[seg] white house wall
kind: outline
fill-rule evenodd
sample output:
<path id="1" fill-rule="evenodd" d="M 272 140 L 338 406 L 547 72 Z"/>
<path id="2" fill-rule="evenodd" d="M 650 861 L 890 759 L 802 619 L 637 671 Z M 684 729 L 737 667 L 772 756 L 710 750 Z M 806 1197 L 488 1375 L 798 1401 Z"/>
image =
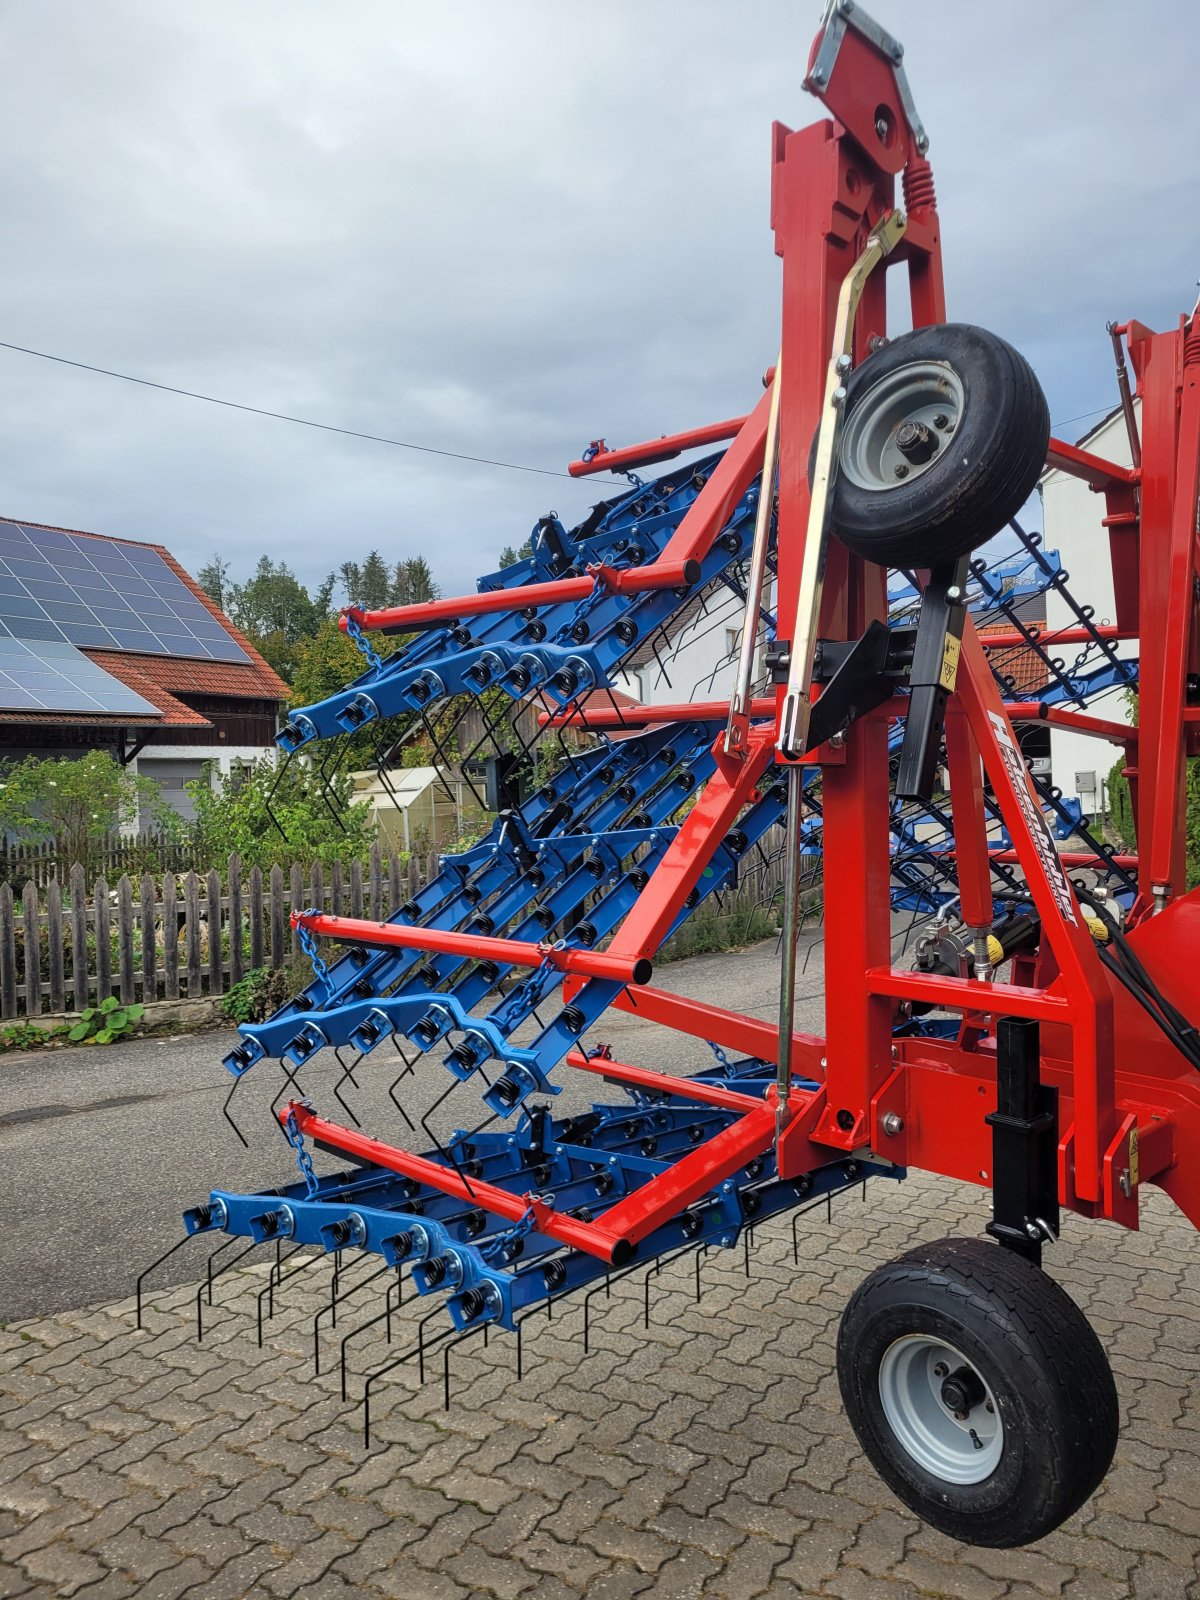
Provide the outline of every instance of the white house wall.
<path id="1" fill-rule="evenodd" d="M 1056 469 L 1047 473 L 1041 485 L 1046 548 L 1059 551 L 1061 563 L 1068 575 L 1067 586 L 1078 603 L 1093 606 L 1097 623 L 1115 623 L 1115 602 L 1108 533 L 1101 525 L 1105 512 L 1104 496 L 1091 490 L 1087 484 Z M 1088 815 L 1101 809 L 1103 781 L 1122 749 L 1103 740 L 1056 728 L 1051 730 L 1051 760 L 1053 780 L 1066 797 L 1079 797 Z M 1080 443 L 1090 452 L 1121 465 L 1132 464 L 1123 416 L 1118 413 Z M 1116 690 L 1089 706 L 1099 717 L 1127 724 L 1130 720 L 1123 691 Z M 1077 618 L 1053 590 L 1047 596 L 1047 629 L 1077 625 Z M 1070 666 L 1079 647 L 1063 646 L 1052 652 Z M 1131 640 L 1115 646 L 1122 657 L 1137 658 L 1137 643 Z M 1081 775 L 1095 779 L 1092 791 L 1078 781 Z"/>

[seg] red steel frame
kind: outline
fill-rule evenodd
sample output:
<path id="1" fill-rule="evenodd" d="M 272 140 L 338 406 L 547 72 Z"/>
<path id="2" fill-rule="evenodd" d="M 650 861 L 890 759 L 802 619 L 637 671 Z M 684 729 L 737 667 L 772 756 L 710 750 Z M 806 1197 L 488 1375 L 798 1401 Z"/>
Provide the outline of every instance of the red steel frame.
<path id="1" fill-rule="evenodd" d="M 1053 439 L 1047 461 L 1088 483 L 1101 499 L 1118 604 L 1111 639 L 1140 639 L 1140 727 L 1075 713 L 1002 704 L 985 653 L 1025 643 L 1018 633 L 979 637 L 968 619 L 947 724 L 947 757 L 963 915 L 970 926 L 992 923 L 992 894 L 982 784 L 988 776 L 1043 928 L 1038 956 L 1019 962 L 1020 981 L 994 983 L 893 969 L 890 956 L 887 720 L 905 714 L 901 697 L 858 720 L 840 741 L 803 758 L 821 768 L 826 862 L 826 1037 L 793 1035 L 792 1070 L 818 1087 L 793 1087 L 780 1134 L 773 1090 L 759 1103 L 654 1072 L 572 1052 L 570 1066 L 740 1109 L 738 1121 L 590 1225 L 537 1214 L 545 1231 L 609 1260 L 777 1142 L 780 1175 L 790 1178 L 866 1148 L 899 1163 L 986 1185 L 991 1181 L 992 1135 L 985 1116 L 996 1109 L 995 1020 L 1007 1014 L 1040 1021 L 1041 1078 L 1060 1092 L 1059 1190 L 1064 1206 L 1136 1227 L 1140 1184 L 1153 1180 L 1200 1226 L 1200 1078 L 1103 966 L 1062 865 L 1091 861 L 1055 853 L 1018 751 L 1012 721 L 1036 716 L 1125 745 L 1139 828 L 1138 897 L 1127 924 L 1130 940 L 1168 998 L 1187 1010 L 1200 943 L 1200 893 L 1184 892 L 1183 766 L 1198 713 L 1185 706 L 1187 675 L 1198 667 L 1196 498 L 1200 489 L 1200 323 L 1159 333 L 1132 321 L 1123 328 L 1142 403 L 1142 464 L 1128 469 Z M 823 99 L 833 117 L 796 132 L 775 125 L 771 218 L 783 270 L 777 605 L 781 641 L 796 610 L 809 501 L 807 462 L 825 382 L 837 292 L 872 228 L 896 203 L 895 178 L 902 173 L 908 228 L 885 268 L 906 267 L 914 327 L 946 320 L 939 223 L 930 168 L 912 137 L 891 62 L 851 28 Z M 746 417 L 572 463 L 575 474 L 649 462 L 719 438 L 733 437 L 722 461 L 654 566 L 357 616 L 364 625 L 390 627 L 573 597 L 601 581 L 627 592 L 693 581 L 700 561 L 762 465 L 769 395 Z M 775 761 L 776 701 L 761 700 L 745 752 L 729 757 L 716 740 L 717 767 L 605 956 L 572 952 L 565 992 L 606 970 L 648 976 L 648 964 L 721 841 Z M 730 1009 L 673 995 L 642 983 L 615 1002 L 646 1019 L 772 1062 L 778 1057 L 777 1028 Z M 852 639 L 886 613 L 885 574 L 830 543 L 819 631 L 831 639 Z M 682 717 L 725 718 L 727 705 L 636 707 L 544 718 L 617 728 Z M 892 1038 L 897 1003 L 918 1000 L 962 1014 L 957 1039 Z M 302 1130 L 415 1176 L 415 1158 L 300 1111 Z M 869 279 L 856 322 L 856 360 L 887 330 L 883 267 Z M 473 940 L 505 946 L 504 961 L 545 960 L 543 947 Z M 426 1162 L 418 1175 L 449 1192 L 455 1175 Z M 427 930 L 389 930 L 389 942 L 431 942 Z M 494 1209 L 507 1216 L 524 1204 L 497 1190 Z M 1044 637 L 1051 643 L 1076 638 L 1067 628 Z"/>

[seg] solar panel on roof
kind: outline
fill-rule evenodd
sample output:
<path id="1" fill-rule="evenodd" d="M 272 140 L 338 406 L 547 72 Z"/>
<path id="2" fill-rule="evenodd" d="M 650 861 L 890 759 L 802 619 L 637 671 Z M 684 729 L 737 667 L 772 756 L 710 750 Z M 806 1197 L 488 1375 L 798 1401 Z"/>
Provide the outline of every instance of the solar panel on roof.
<path id="1" fill-rule="evenodd" d="M 72 645 L 58 640 L 40 640 L 0 636 L 0 710 L 58 712 L 159 717 L 162 711 L 93 662 Z"/>
<path id="2" fill-rule="evenodd" d="M 245 651 L 154 549 L 0 521 L 0 640 L 6 637 L 227 662 L 249 661 Z"/>

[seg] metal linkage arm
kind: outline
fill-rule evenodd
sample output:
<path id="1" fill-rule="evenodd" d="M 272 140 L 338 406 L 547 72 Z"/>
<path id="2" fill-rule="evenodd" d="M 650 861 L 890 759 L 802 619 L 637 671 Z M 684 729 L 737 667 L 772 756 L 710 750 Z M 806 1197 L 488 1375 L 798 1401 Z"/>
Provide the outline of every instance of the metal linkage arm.
<path id="1" fill-rule="evenodd" d="M 851 368 L 855 318 L 864 287 L 873 269 L 888 255 L 903 236 L 907 222 L 902 212 L 894 210 L 874 225 L 864 249 L 840 288 L 818 436 L 796 614 L 791 631 L 789 675 L 782 710 L 777 747 L 784 759 L 797 760 L 806 753 L 814 657 L 832 505 L 832 491 L 846 395 L 845 380 Z"/>

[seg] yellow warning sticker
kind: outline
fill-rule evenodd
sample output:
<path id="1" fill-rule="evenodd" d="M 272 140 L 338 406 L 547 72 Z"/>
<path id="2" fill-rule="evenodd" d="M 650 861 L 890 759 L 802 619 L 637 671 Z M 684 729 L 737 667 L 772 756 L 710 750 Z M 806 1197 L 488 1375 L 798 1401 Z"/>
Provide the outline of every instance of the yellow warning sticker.
<path id="1" fill-rule="evenodd" d="M 943 656 L 939 679 L 940 685 L 949 692 L 955 688 L 958 667 L 961 653 L 961 641 L 949 633 L 945 639 Z"/>

